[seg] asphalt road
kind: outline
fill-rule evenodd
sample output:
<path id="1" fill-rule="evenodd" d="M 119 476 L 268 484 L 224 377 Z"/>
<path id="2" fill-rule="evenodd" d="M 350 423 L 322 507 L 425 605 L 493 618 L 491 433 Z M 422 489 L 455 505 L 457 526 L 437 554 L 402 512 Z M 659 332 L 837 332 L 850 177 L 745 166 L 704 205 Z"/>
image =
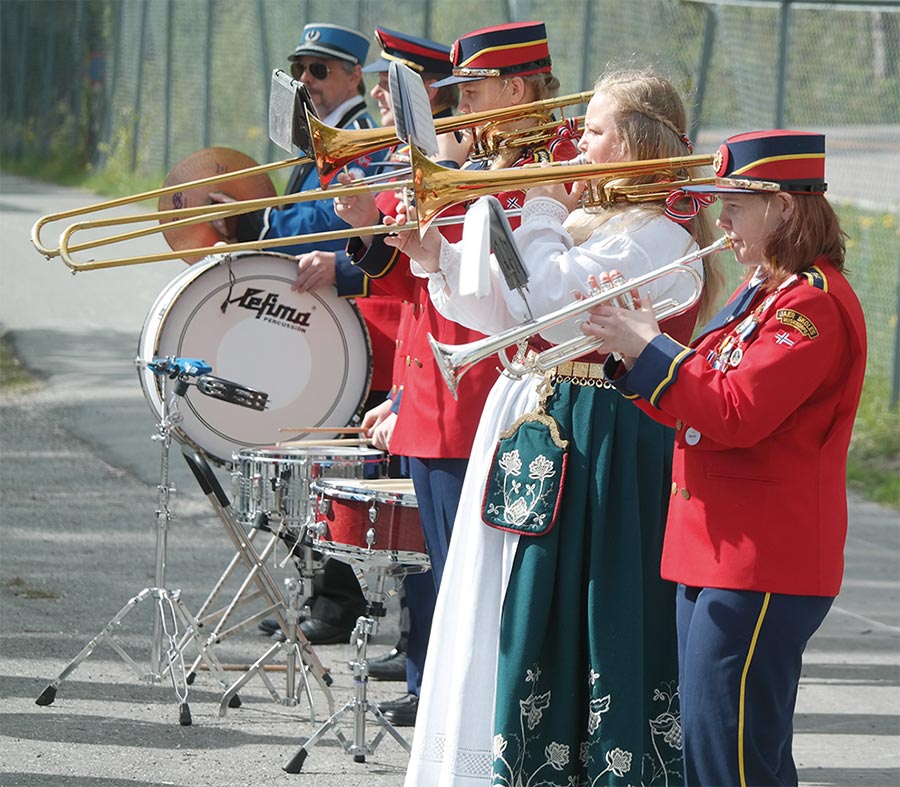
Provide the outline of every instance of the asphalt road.
<path id="1" fill-rule="evenodd" d="M 193 725 L 180 726 L 176 694 L 170 683 L 143 680 L 106 641 L 61 684 L 54 704 L 39 708 L 34 699 L 137 592 L 154 584 L 161 447 L 151 439 L 157 423 L 142 393 L 133 362 L 151 303 L 184 263 L 172 262 L 70 274 L 61 262 L 41 259 L 29 243 L 29 230 L 37 216 L 94 201 L 86 194 L 0 174 L 0 329 L 39 381 L 31 391 L 0 394 L 0 726 L 0 784 L 33 787 L 154 787 L 158 785 L 234 787 L 251 784 L 384 787 L 402 784 L 406 753 L 387 737 L 365 763 L 354 762 L 331 734 L 312 750 L 301 775 L 287 775 L 281 768 L 328 714 L 323 691 L 312 689 L 317 722 L 311 721 L 305 700 L 293 708 L 273 701 L 261 679 L 254 678 L 241 691 L 242 706 L 218 715 L 223 690 L 210 673 L 200 672 L 188 695 Z M 844 590 L 808 649 L 796 716 L 795 755 L 802 785 L 881 787 L 900 783 L 900 521 L 893 511 L 852 498 Z M 197 610 L 234 551 L 214 511 L 175 449 L 171 454 L 172 496 L 166 571 L 168 589 L 179 588 L 187 611 Z M 116 640 L 139 665 L 139 674 L 150 670 L 153 600 L 127 613 Z M 315 648 L 334 678 L 332 697 L 337 708 L 353 697 L 349 644 Z M 224 640 L 213 652 L 228 665 L 252 664 L 272 643 L 250 631 Z M 375 636 L 374 653 L 388 649 L 396 636 L 395 609 Z M 370 692 L 377 701 L 403 692 L 401 684 L 370 683 Z M 284 672 L 269 675 L 278 694 L 288 689 Z M 215 471 L 226 489 L 231 489 L 226 471 Z M 291 572 L 273 567 L 278 583 Z"/>

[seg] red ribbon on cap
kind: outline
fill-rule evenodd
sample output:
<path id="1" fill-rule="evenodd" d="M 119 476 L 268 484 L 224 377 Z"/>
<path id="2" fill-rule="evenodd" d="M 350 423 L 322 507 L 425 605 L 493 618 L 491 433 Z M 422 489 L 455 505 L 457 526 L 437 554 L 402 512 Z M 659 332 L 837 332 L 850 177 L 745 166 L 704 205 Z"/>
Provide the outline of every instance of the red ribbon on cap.
<path id="1" fill-rule="evenodd" d="M 704 208 L 714 203 L 717 199 L 714 194 L 688 193 L 681 189 L 675 189 L 665 199 L 666 207 L 664 215 L 676 223 L 684 224 L 690 221 Z M 675 204 L 686 198 L 691 206 L 685 210 L 676 209 Z"/>

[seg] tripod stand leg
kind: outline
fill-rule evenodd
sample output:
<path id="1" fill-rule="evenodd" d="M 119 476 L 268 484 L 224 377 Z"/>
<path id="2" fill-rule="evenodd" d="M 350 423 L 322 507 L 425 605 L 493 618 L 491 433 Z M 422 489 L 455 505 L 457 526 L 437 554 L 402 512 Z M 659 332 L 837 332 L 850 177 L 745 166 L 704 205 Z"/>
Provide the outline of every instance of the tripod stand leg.
<path id="1" fill-rule="evenodd" d="M 54 680 L 47 686 L 36 700 L 36 704 L 40 706 L 47 706 L 54 702 L 58 688 L 75 670 L 83 661 L 87 659 L 100 644 L 111 637 L 114 631 L 120 623 L 136 606 L 140 602 L 150 595 L 153 589 L 145 588 L 138 595 L 131 598 L 123 607 L 107 624 L 96 637 L 90 640 L 80 652 L 69 663 Z M 139 677 L 143 677 L 130 658 L 125 661 L 136 671 Z M 121 653 L 120 649 L 115 649 Z"/>
<path id="2" fill-rule="evenodd" d="M 353 756 L 355 762 L 364 763 L 368 755 L 374 752 L 386 733 L 390 734 L 408 753 L 412 750 L 410 745 L 384 716 L 376 704 L 367 699 L 368 670 L 366 655 L 368 639 L 375 626 L 375 619 L 369 615 L 358 618 L 354 634 L 356 645 L 356 658 L 352 664 L 354 681 L 354 697 L 317 729 L 282 769 L 289 773 L 300 773 L 312 747 L 331 729 L 344 749 Z M 338 727 L 338 720 L 347 713 L 353 713 L 353 742 L 349 742 Z M 366 741 L 366 713 L 371 713 L 381 728 L 371 742 Z"/>
<path id="3" fill-rule="evenodd" d="M 356 700 L 350 700 L 344 706 L 325 721 L 303 745 L 283 768 L 285 772 L 295 774 L 300 772 L 309 752 L 328 731 L 333 729 L 337 738 L 345 750 L 349 752 L 351 749 L 351 745 L 342 734 L 338 726 L 338 722 L 343 715 L 352 710 Z"/>

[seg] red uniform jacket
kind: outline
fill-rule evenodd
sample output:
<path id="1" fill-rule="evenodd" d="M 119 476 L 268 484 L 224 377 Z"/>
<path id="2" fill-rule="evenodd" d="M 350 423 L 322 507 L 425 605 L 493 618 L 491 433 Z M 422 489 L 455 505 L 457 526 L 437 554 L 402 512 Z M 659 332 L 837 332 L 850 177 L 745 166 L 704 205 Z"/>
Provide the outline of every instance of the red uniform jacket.
<path id="1" fill-rule="evenodd" d="M 427 281 L 413 276 L 409 271 L 408 258 L 383 243 L 381 236 L 374 236 L 368 250 L 363 255 L 360 245 L 350 243 L 348 250 L 362 269 L 377 282 L 378 287 L 413 304 L 406 333 L 399 337 L 394 364 L 402 369 L 403 379 L 395 382 L 400 398 L 397 420 L 389 449 L 395 454 L 420 458 L 468 458 L 486 398 L 499 373 L 498 365 L 487 362 L 476 365 L 461 379 L 455 400 L 439 371 L 427 338 L 429 333 L 440 343 L 463 344 L 483 338 L 483 334 L 464 327 L 443 317 L 434 307 L 428 294 Z M 578 154 L 571 140 L 563 138 L 540 152 L 543 160 L 568 160 Z M 524 196 L 520 190 L 496 195 L 505 209 L 521 208 Z M 442 234 L 453 243 L 461 237 L 462 225 L 441 227 Z M 393 215 L 392 194 L 381 194 L 378 201 L 383 213 Z M 517 166 L 537 160 L 533 155 L 518 160 Z M 518 219 L 512 218 L 510 224 L 517 227 Z"/>
<path id="2" fill-rule="evenodd" d="M 865 324 L 859 301 L 843 275 L 822 257 L 811 268 L 770 293 L 742 288 L 689 349 L 663 334 L 652 341 L 629 372 L 613 381 L 623 394 L 641 396 L 641 407 L 662 421 L 667 415 L 676 428 L 672 491 L 662 562 L 662 577 L 688 585 L 803 595 L 834 596 L 840 590 L 847 523 L 846 490 L 846 456 L 866 366 Z M 622 370 L 609 363 L 610 378 Z"/>

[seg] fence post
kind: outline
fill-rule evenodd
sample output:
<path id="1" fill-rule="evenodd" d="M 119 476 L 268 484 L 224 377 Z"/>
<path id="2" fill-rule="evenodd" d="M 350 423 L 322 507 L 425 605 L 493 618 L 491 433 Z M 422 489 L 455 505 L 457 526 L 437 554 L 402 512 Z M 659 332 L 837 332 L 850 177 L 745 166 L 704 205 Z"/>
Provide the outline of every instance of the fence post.
<path id="1" fill-rule="evenodd" d="M 702 122 L 703 108 L 710 65 L 714 48 L 717 23 L 717 16 L 714 8 L 707 6 L 704 33 L 695 102 L 695 110 L 692 116 L 689 137 L 693 142 L 697 142 Z"/>
<path id="2" fill-rule="evenodd" d="M 137 65 L 136 93 L 134 103 L 132 123 L 131 171 L 135 171 L 137 164 L 137 154 L 139 137 L 141 125 L 139 121 L 141 116 L 142 82 L 141 75 L 145 52 L 146 29 L 149 0 L 143 0 L 141 11 L 141 19 L 139 29 L 138 56 Z"/>
<path id="3" fill-rule="evenodd" d="M 173 0 L 167 0 L 166 11 L 165 65 L 164 106 L 163 153 L 164 170 L 168 172 L 171 167 L 171 141 L 173 80 L 172 76 L 173 48 L 173 19 L 174 15 Z"/>
<path id="4" fill-rule="evenodd" d="M 894 358 L 892 386 L 890 401 L 890 407 L 893 409 L 897 408 L 900 403 L 900 279 L 898 279 L 897 288 L 897 303 L 895 315 Z"/>
<path id="5" fill-rule="evenodd" d="M 262 124 L 266 132 L 267 143 L 262 147 L 262 154 L 265 160 L 273 160 L 278 155 L 274 144 L 268 136 L 269 121 L 268 108 L 268 102 L 271 85 L 271 73 L 269 65 L 272 61 L 270 55 L 267 32 L 268 27 L 263 0 L 258 0 L 258 18 L 260 42 L 260 51 L 262 78 L 262 91 L 260 95 L 264 96 L 262 111 Z"/>
<path id="6" fill-rule="evenodd" d="M 213 20 L 213 0 L 207 0 L 206 24 L 204 54 L 204 77 L 205 83 L 202 134 L 203 148 L 210 147 L 211 133 L 212 75 L 212 42 Z"/>
<path id="7" fill-rule="evenodd" d="M 776 87 L 775 128 L 784 128 L 785 101 L 786 91 L 788 52 L 789 28 L 790 24 L 791 0 L 781 0 L 779 12 L 779 38 L 778 71 L 776 79 Z"/>
<path id="8" fill-rule="evenodd" d="M 593 67 L 586 54 L 589 50 L 593 27 L 593 11 L 594 3 L 589 0 L 584 7 L 582 31 L 583 35 L 582 40 L 582 45 L 581 72 L 579 82 L 583 91 L 587 85 L 593 86 L 594 82 L 592 78 L 591 70 Z"/>

